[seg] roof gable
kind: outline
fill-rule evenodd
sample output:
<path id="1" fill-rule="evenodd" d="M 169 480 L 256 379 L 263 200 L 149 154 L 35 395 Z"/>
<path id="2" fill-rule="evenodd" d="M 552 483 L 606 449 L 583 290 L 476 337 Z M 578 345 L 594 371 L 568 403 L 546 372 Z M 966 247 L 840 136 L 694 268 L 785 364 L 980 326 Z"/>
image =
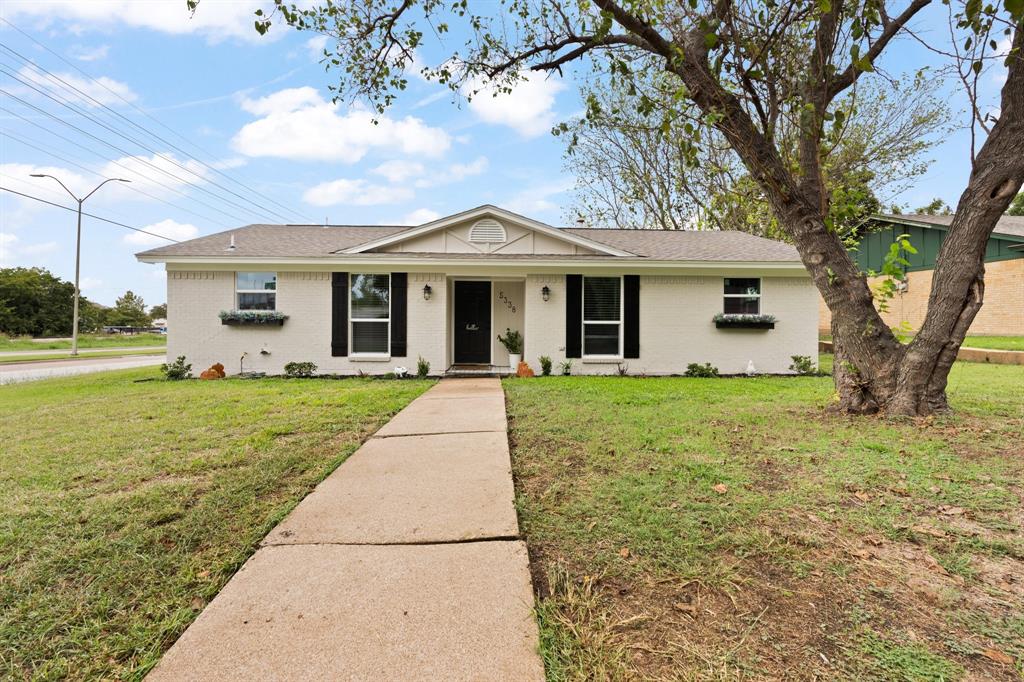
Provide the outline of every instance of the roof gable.
<path id="1" fill-rule="evenodd" d="M 473 209 L 446 217 L 394 234 L 385 236 L 339 251 L 345 254 L 378 253 L 436 253 L 528 255 L 578 255 L 631 257 L 637 254 L 618 247 L 542 223 L 491 205 L 484 205 Z"/>

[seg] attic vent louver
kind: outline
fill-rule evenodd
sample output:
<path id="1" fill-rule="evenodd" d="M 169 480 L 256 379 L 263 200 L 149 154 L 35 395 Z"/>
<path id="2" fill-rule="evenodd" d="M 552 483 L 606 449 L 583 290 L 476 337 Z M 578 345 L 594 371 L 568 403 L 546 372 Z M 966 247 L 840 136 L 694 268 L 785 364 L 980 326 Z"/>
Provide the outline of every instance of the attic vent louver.
<path id="1" fill-rule="evenodd" d="M 469 241 L 479 243 L 501 243 L 506 241 L 506 232 L 504 226 L 494 219 L 485 218 L 478 221 L 471 227 L 469 234 Z"/>

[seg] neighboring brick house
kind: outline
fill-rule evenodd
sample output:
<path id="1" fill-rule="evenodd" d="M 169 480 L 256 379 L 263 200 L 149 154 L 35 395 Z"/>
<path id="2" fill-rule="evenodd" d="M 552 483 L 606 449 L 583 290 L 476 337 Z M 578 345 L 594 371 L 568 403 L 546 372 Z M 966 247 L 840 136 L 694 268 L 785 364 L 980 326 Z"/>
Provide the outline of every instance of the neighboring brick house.
<path id="1" fill-rule="evenodd" d="M 169 356 L 185 355 L 200 370 L 217 362 L 237 373 L 243 353 L 245 370 L 279 373 L 287 362 L 313 361 L 324 374 L 386 373 L 401 365 L 414 371 L 420 356 L 431 364 L 432 373 L 468 371 L 507 372 L 515 369 L 497 336 L 508 328 L 521 332 L 524 340 L 523 358 L 537 371 L 539 356 L 549 356 L 556 364 L 570 359 L 573 374 L 681 374 L 689 363 L 710 363 L 725 373 L 744 373 L 751 363 L 760 373 L 788 373 L 792 355 L 816 356 L 818 319 L 816 291 L 793 246 L 739 232 L 556 228 L 493 206 L 483 206 L 415 227 L 370 226 L 253 225 L 140 253 L 139 261 L 167 264 Z M 288 315 L 280 324 L 267 324 L 276 315 Z M 227 311 L 231 324 L 222 324 L 221 311 Z"/>
<path id="2" fill-rule="evenodd" d="M 906 289 L 888 302 L 888 310 L 882 316 L 886 323 L 895 327 L 905 322 L 913 331 L 919 328 L 926 314 L 933 270 L 938 252 L 953 215 L 884 215 L 877 217 L 882 226 L 865 237 L 854 257 L 864 272 L 880 272 L 885 254 L 899 235 L 907 234 L 918 254 L 904 254 L 908 261 Z M 1024 217 L 1003 216 L 996 226 L 986 248 L 984 305 L 971 326 L 970 333 L 977 335 L 1024 335 Z M 819 296 L 821 332 L 828 333 L 832 316 Z"/>

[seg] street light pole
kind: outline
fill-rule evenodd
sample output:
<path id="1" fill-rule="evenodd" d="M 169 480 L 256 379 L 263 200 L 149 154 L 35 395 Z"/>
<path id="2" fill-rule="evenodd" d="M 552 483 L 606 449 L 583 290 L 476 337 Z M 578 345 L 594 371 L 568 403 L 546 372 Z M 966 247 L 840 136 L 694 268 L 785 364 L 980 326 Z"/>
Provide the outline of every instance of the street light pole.
<path id="1" fill-rule="evenodd" d="M 118 178 L 107 178 L 84 197 L 79 198 L 66 187 L 57 177 L 47 174 L 31 174 L 32 177 L 48 177 L 56 181 L 78 204 L 77 217 L 77 224 L 75 270 L 73 316 L 72 345 L 71 356 L 78 356 L 78 331 L 79 327 L 80 271 L 81 233 L 82 221 L 82 207 L 85 201 L 108 182 L 115 181 L 129 183 L 130 180 Z"/>

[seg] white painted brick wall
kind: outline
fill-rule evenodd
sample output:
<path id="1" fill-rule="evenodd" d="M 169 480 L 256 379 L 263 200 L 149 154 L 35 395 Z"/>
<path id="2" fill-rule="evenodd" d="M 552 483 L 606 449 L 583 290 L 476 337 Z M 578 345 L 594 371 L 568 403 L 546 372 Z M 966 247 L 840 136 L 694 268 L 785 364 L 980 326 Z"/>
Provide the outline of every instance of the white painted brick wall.
<path id="1" fill-rule="evenodd" d="M 325 374 L 384 373 L 401 364 L 414 372 L 418 355 L 431 362 L 432 373 L 439 373 L 448 367 L 446 303 L 449 297 L 444 273 L 410 273 L 408 289 L 408 356 L 384 362 L 360 362 L 330 356 L 331 314 L 330 273 L 280 272 L 278 282 L 278 309 L 290 316 L 282 327 L 242 327 L 221 325 L 218 312 L 234 307 L 234 273 L 175 271 L 168 272 L 168 356 L 187 355 L 195 374 L 220 361 L 230 374 L 238 372 L 241 352 L 248 352 L 245 369 L 279 374 L 288 361 L 313 361 Z M 717 330 L 711 318 L 722 309 L 722 276 L 642 276 L 640 282 L 640 358 L 625 360 L 631 374 L 680 374 L 690 362 L 710 362 L 724 373 L 743 373 L 751 359 L 760 373 L 787 373 L 791 355 L 817 356 L 818 303 L 816 289 L 807 277 L 762 277 L 762 310 L 779 318 L 775 330 Z M 556 364 L 565 359 L 565 278 L 561 275 L 527 275 L 524 290 L 526 361 L 539 371 L 538 356 L 549 355 Z M 612 374 L 616 364 L 596 364 L 573 359 L 573 374 Z M 423 301 L 422 288 L 428 282 L 434 290 L 430 301 Z M 541 300 L 541 288 L 546 285 L 552 290 L 549 302 Z M 270 355 L 259 354 L 264 347 Z"/>
<path id="2" fill-rule="evenodd" d="M 360 371 L 372 374 L 387 373 L 400 364 L 415 373 L 418 355 L 430 361 L 432 374 L 445 370 L 445 278 L 442 274 L 410 273 L 408 279 L 408 317 L 407 356 L 386 361 L 360 362 L 331 356 L 331 274 L 326 272 L 278 272 L 277 309 L 289 316 L 283 326 L 230 326 L 221 324 L 218 313 L 234 307 L 234 273 L 223 271 L 210 272 L 168 271 L 168 357 L 186 355 L 195 375 L 215 363 L 221 362 L 229 373 L 239 373 L 239 358 L 246 351 L 245 370 L 281 373 L 285 364 L 292 361 L 313 361 L 322 373 L 354 374 Z M 431 301 L 424 301 L 422 289 L 429 282 L 433 290 Z M 260 354 L 264 348 L 270 355 Z"/>
<path id="3" fill-rule="evenodd" d="M 750 360 L 761 373 L 788 373 L 792 355 L 805 355 L 817 359 L 817 293 L 809 277 L 762 277 L 762 312 L 775 315 L 778 319 L 775 330 L 722 330 L 715 327 L 712 319 L 723 307 L 723 277 L 642 276 L 640 280 L 640 358 L 622 361 L 632 374 L 680 374 L 692 362 L 713 364 L 723 373 L 744 373 Z M 529 350 L 527 361 L 539 368 L 538 357 L 545 354 L 552 357 L 557 371 L 557 364 L 565 359 L 565 277 L 529 276 L 526 287 L 526 344 Z M 617 372 L 616 363 L 595 363 L 573 358 L 573 374 L 612 374 Z M 546 304 L 540 300 L 540 289 L 546 285 L 551 289 L 551 298 Z"/>

